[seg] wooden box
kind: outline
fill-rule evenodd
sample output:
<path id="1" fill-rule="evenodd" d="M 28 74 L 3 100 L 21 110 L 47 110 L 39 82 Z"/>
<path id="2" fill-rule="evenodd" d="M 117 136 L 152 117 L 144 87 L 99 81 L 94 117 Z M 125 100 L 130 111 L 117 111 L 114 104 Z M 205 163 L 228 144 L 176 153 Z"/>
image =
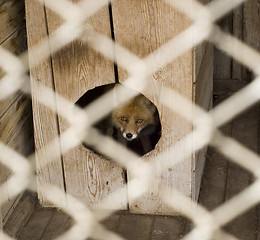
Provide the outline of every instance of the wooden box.
<path id="1" fill-rule="evenodd" d="M 175 165 L 172 156 L 168 154 L 168 146 L 177 143 L 193 130 L 192 123 L 185 120 L 162 104 L 159 87 L 154 88 L 155 83 L 160 86 L 175 90 L 189 100 L 208 110 L 211 106 L 212 92 L 213 47 L 205 42 L 199 46 L 188 51 L 167 65 L 162 67 L 151 76 L 149 86 L 142 93 L 157 106 L 160 116 L 162 127 L 162 136 L 154 150 L 142 157 L 143 161 L 157 161 L 153 173 L 161 177 L 161 181 L 151 184 L 149 191 L 141 199 L 133 200 L 130 192 L 126 189 L 113 207 L 117 209 L 130 209 L 131 212 L 153 214 L 173 214 L 177 211 L 171 208 L 164 202 L 161 192 L 162 186 L 174 187 L 195 201 L 198 197 L 205 156 L 205 149 L 193 154 L 183 161 Z M 46 107 L 39 103 L 35 89 L 38 82 L 51 88 L 70 101 L 75 102 L 87 91 L 96 87 L 115 82 L 116 74 L 120 83 L 124 83 L 128 76 L 126 70 L 118 66 L 118 75 L 113 62 L 84 43 L 74 40 L 31 69 L 35 140 L 36 150 L 40 149 L 53 139 L 66 130 L 67 124 L 62 118 Z M 85 21 L 96 31 L 110 37 L 112 32 L 116 42 L 141 59 L 158 49 L 190 26 L 192 22 L 189 18 L 162 0 L 150 1 L 146 0 L 120 1 L 113 1 L 111 7 L 107 5 L 103 7 Z M 43 155 L 37 155 L 38 177 L 38 190 L 39 198 L 43 204 L 48 205 L 44 191 L 41 186 L 43 182 L 51 183 L 71 194 L 93 208 L 98 207 L 98 203 L 115 191 L 125 186 L 125 182 L 123 169 L 115 162 L 105 160 L 82 146 L 78 146 L 56 158 L 53 162 L 42 168 L 48 158 L 48 151 Z M 26 0 L 26 13 L 29 53 L 35 44 L 57 31 L 64 22 L 62 18 L 47 7 L 43 7 L 35 0 Z M 171 159 L 173 167 L 165 169 L 162 158 Z M 29 55 L 30 65 L 38 60 Z M 163 59 L 163 55 L 157 54 Z M 159 155 L 163 152 L 163 158 Z"/>

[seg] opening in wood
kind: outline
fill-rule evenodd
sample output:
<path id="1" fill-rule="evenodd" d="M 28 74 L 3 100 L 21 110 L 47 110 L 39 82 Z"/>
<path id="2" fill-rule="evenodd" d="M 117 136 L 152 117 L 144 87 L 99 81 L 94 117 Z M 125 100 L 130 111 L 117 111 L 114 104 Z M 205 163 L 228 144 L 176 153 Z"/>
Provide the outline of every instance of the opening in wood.
<path id="1" fill-rule="evenodd" d="M 115 140 L 134 152 L 140 156 L 142 156 L 154 149 L 161 136 L 161 125 L 158 111 L 155 105 L 150 100 L 140 93 L 137 93 L 135 97 L 114 108 L 109 114 L 95 124 L 94 126 L 101 134 L 112 137 Z M 97 87 L 86 92 L 75 104 L 83 108 L 89 105 L 89 104 L 109 91 L 114 89 L 116 84 L 109 84 Z M 116 105 L 116 101 L 120 101 L 120 95 L 115 90 L 110 100 Z M 102 155 L 94 148 L 96 147 L 84 144 L 84 146 L 93 151 L 97 154 Z M 124 87 L 125 91 L 133 91 L 131 88 Z"/>

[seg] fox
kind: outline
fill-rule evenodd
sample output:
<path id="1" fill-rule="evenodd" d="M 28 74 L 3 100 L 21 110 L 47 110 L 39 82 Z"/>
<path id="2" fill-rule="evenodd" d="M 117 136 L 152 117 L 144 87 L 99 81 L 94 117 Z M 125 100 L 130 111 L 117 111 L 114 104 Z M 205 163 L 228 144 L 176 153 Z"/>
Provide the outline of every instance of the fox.
<path id="1" fill-rule="evenodd" d="M 153 103 L 140 93 L 135 92 L 132 89 L 128 88 L 121 84 L 109 84 L 89 90 L 78 99 L 75 104 L 81 108 L 86 107 L 96 99 L 102 96 L 111 90 L 113 93 L 109 99 L 110 103 L 116 107 L 113 110 L 93 125 L 101 134 L 112 138 L 140 156 L 142 156 L 150 151 L 154 149 L 161 136 L 161 127 L 158 110 Z M 90 145 L 83 142 L 82 145 L 100 156 L 102 156 L 109 160 L 109 157 L 100 154 L 95 145 Z M 118 100 L 122 100 L 122 97 L 130 93 L 136 96 L 120 105 Z M 118 87 L 123 91 L 117 91 Z"/>
<path id="2" fill-rule="evenodd" d="M 115 132 L 114 138 L 123 144 L 128 148 L 136 152 L 137 154 L 142 155 L 154 149 L 155 145 L 160 137 L 161 131 L 159 124 L 158 112 L 154 104 L 150 101 L 144 96 L 144 95 L 140 94 L 123 104 L 117 107 L 112 111 L 111 118 L 111 124 L 114 128 Z"/>

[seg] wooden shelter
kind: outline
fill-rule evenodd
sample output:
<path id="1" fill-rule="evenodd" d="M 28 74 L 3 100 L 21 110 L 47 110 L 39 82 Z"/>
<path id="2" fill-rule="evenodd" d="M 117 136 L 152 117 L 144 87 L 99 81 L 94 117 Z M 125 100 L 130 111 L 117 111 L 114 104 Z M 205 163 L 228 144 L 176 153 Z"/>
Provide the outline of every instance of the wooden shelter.
<path id="1" fill-rule="evenodd" d="M 150 191 L 140 199 L 136 200 L 132 199 L 131 192 L 125 191 L 125 195 L 114 205 L 115 209 L 128 209 L 128 204 L 131 212 L 153 214 L 172 214 L 176 212 L 164 203 L 160 193 L 162 185 L 176 188 L 195 201 L 198 197 L 200 183 L 204 165 L 205 149 L 199 151 L 173 167 L 165 169 L 160 153 L 164 152 L 163 158 L 171 159 L 172 158 L 167 152 L 169 146 L 178 142 L 185 136 L 192 131 L 193 125 L 165 107 L 161 100 L 160 88 L 154 88 L 154 84 L 176 90 L 187 99 L 201 106 L 206 110 L 210 108 L 212 100 L 213 49 L 211 45 L 206 42 L 201 45 L 188 51 L 168 65 L 163 67 L 152 75 L 149 86 L 142 93 L 155 104 L 159 112 L 162 126 L 162 136 L 154 150 L 142 157 L 144 161 L 156 160 L 154 174 L 161 176 L 161 182 L 151 183 Z M 59 94 L 70 101 L 75 102 L 87 91 L 96 87 L 115 82 L 117 76 L 120 83 L 124 84 L 127 77 L 127 72 L 119 67 L 115 73 L 114 63 L 79 40 L 75 40 L 59 51 L 30 70 L 32 81 L 33 113 L 36 151 L 41 149 L 68 127 L 63 118 L 38 102 L 37 98 L 35 81 L 55 90 Z M 87 19 L 87 23 L 91 25 L 94 30 L 109 37 L 114 36 L 115 42 L 124 47 L 140 58 L 144 58 L 190 26 L 192 22 L 188 17 L 179 12 L 162 0 L 150 1 L 144 0 L 132 1 L 122 0 L 112 2 Z M 125 185 L 124 170 L 116 163 L 112 161 L 107 161 L 82 146 L 78 146 L 67 153 L 61 155 L 45 167 L 41 168 L 48 160 L 48 152 L 37 156 L 38 174 L 38 196 L 43 204 L 48 205 L 43 193 L 44 189 L 41 183 L 45 182 L 53 184 L 93 207 L 97 207 L 98 202 Z M 61 17 L 35 0 L 26 0 L 26 9 L 27 29 L 29 53 L 33 46 L 46 38 L 65 22 Z M 30 57 L 30 64 L 37 60 Z M 52 105 L 56 105 L 55 98 Z M 59 111 L 59 104 L 56 109 Z M 176 159 L 172 159 L 173 164 Z M 127 175 L 129 179 L 132 175 Z"/>

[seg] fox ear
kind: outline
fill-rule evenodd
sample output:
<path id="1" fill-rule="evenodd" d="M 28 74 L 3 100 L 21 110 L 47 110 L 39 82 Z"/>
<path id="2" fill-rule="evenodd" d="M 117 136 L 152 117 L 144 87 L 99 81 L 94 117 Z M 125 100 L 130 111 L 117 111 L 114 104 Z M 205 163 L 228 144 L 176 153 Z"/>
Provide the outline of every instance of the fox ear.
<path id="1" fill-rule="evenodd" d="M 143 95 L 139 96 L 142 98 L 142 104 L 153 113 L 155 113 L 156 109 L 155 105 L 148 99 L 144 96 Z"/>
<path id="2" fill-rule="evenodd" d="M 122 104 L 127 100 L 132 97 L 136 95 L 135 91 L 127 87 L 126 87 L 122 84 L 116 83 L 113 89 L 113 100 L 114 106 L 118 106 Z"/>
<path id="3" fill-rule="evenodd" d="M 114 106 L 116 106 L 120 105 L 122 101 L 122 95 L 123 97 L 122 89 L 123 91 L 121 84 L 117 83 L 116 83 L 113 89 L 113 102 Z"/>

